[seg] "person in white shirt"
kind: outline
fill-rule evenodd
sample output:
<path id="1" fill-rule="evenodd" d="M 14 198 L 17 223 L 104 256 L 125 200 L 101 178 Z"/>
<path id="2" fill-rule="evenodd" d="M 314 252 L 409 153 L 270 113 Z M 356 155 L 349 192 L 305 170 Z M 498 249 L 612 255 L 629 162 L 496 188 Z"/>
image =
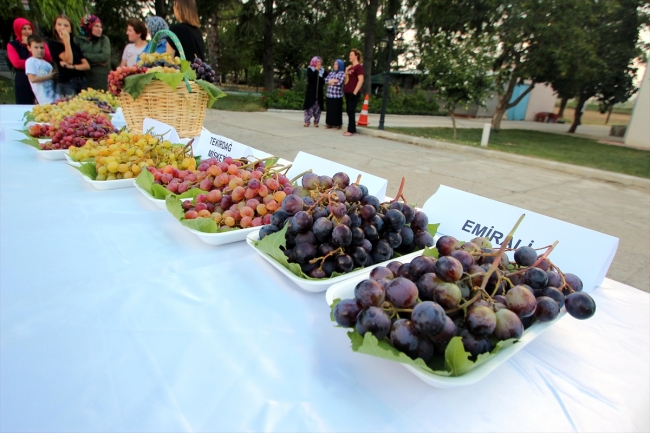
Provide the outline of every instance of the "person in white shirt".
<path id="1" fill-rule="evenodd" d="M 137 57 L 141 54 L 147 45 L 147 41 L 146 40 L 148 31 L 145 23 L 137 19 L 132 18 L 127 21 L 127 29 L 126 33 L 130 43 L 125 46 L 120 66 L 124 67 L 125 66 L 129 67 L 137 65 Z"/>
<path id="2" fill-rule="evenodd" d="M 33 92 L 39 104 L 42 105 L 50 104 L 58 98 L 55 91 L 53 79 L 57 73 L 53 71 L 52 65 L 43 59 L 45 54 L 45 42 L 43 38 L 37 35 L 32 35 L 28 37 L 28 47 L 31 53 L 31 57 L 26 60 L 25 67 L 25 72 L 29 80 Z"/>

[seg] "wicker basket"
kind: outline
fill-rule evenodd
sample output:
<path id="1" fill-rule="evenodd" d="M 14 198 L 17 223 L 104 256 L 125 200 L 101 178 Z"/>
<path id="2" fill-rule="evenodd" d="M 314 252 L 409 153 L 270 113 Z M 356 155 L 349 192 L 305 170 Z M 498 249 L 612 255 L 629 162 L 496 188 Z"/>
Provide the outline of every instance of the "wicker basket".
<path id="1" fill-rule="evenodd" d="M 175 128 L 180 138 L 194 137 L 200 135 L 205 117 L 207 104 L 209 96 L 200 86 L 191 81 L 182 81 L 175 90 L 165 83 L 158 80 L 152 80 L 135 100 L 127 92 L 121 92 L 119 98 L 125 120 L 130 130 L 141 133 L 144 119 L 148 117 L 167 124 Z M 160 30 L 154 37 L 150 45 L 150 53 L 154 52 L 159 39 L 164 36 L 172 39 L 178 48 L 181 59 L 186 59 L 181 44 L 173 33 L 167 30 Z"/>

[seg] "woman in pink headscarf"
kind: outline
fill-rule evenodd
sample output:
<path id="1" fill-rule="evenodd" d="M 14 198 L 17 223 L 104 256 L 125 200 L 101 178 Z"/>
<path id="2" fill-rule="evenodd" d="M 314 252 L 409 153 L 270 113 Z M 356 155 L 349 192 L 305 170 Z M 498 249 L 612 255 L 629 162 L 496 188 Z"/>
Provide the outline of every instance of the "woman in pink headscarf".
<path id="1" fill-rule="evenodd" d="M 303 105 L 304 113 L 304 126 L 309 128 L 312 115 L 314 119 L 314 127 L 318 127 L 323 106 L 324 106 L 323 91 L 325 79 L 324 70 L 322 67 L 322 59 L 316 56 L 311 59 L 309 68 L 307 70 L 307 84 L 305 96 L 305 100 Z"/>
<path id="2" fill-rule="evenodd" d="M 34 26 L 26 19 L 17 17 L 14 21 L 13 26 L 15 37 L 7 46 L 7 52 L 8 58 L 14 68 L 14 87 L 16 100 L 16 104 L 27 105 L 35 104 L 35 98 L 28 78 L 25 72 L 25 62 L 31 55 L 27 43 L 27 38 L 34 33 Z M 44 60 L 48 62 L 53 61 L 47 44 L 44 45 L 45 51 Z"/>

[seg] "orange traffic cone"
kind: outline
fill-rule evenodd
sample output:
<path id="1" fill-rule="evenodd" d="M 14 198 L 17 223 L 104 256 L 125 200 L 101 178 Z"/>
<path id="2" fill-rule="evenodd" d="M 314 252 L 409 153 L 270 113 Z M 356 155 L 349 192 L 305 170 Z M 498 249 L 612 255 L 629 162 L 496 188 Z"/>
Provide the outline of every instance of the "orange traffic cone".
<path id="1" fill-rule="evenodd" d="M 366 127 L 369 126 L 368 117 L 369 96 L 366 94 L 365 98 L 357 125 Z"/>

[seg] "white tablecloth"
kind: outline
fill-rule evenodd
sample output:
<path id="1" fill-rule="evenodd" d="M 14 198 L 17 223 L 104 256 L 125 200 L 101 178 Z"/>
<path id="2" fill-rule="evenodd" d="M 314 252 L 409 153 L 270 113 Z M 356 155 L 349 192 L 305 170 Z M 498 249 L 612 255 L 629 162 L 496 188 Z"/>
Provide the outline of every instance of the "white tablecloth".
<path id="1" fill-rule="evenodd" d="M 598 305 L 597 315 L 585 322 L 566 317 L 511 359 L 474 386 L 444 390 L 429 387 L 398 364 L 351 352 L 345 330 L 333 326 L 323 294 L 303 293 L 242 243 L 211 248 L 183 228 L 168 212 L 157 209 L 133 188 L 97 192 L 64 162 L 41 159 L 34 149 L 14 141 L 21 137 L 11 130 L 21 125 L 10 121 L 7 108 L 0 113 L 8 141 L 0 146 L 0 430 L 65 432 L 223 431 L 650 431 L 650 296 L 634 288 L 608 280 L 592 294 Z"/>

